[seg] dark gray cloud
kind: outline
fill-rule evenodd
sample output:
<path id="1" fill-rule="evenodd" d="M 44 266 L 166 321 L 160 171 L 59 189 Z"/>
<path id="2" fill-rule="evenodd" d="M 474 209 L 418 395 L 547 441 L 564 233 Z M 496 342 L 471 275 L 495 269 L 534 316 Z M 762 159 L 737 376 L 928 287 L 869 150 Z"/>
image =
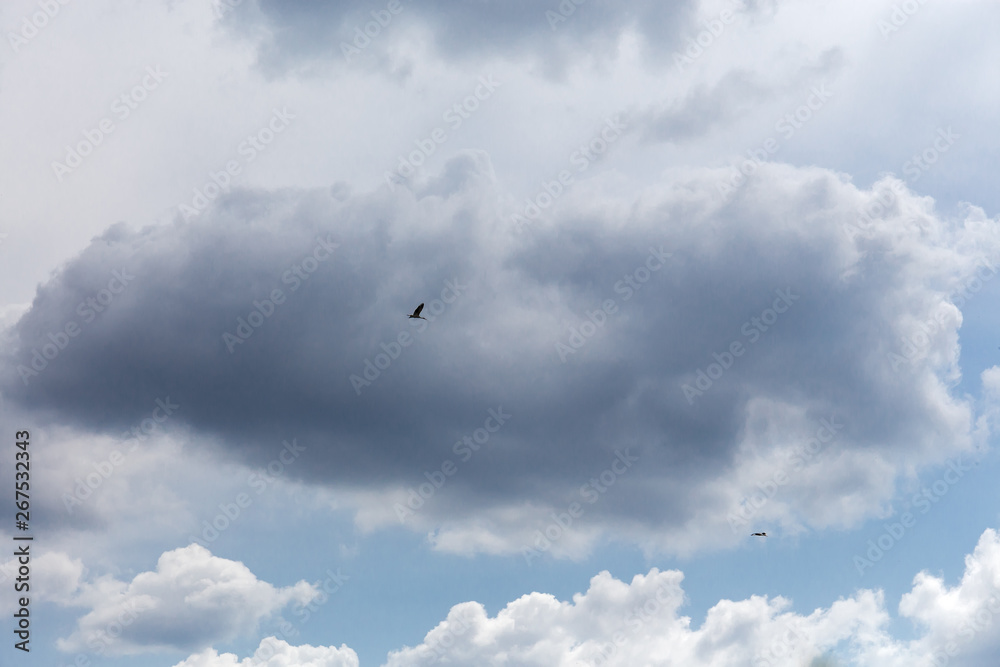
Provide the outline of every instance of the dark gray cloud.
<path id="1" fill-rule="evenodd" d="M 463 154 L 417 195 L 407 188 L 352 195 L 347 187 L 304 191 L 235 191 L 197 219 L 137 230 L 116 224 L 40 286 L 31 308 L 8 334 L 0 380 L 7 399 L 81 429 L 119 434 L 150 416 L 160 398 L 179 404 L 176 422 L 219 440 L 232 455 L 255 465 L 273 459 L 276 442 L 294 437 L 308 448 L 307 463 L 289 472 L 311 481 L 358 488 L 416 484 L 448 458 L 459 462 L 452 444 L 482 426 L 490 408 L 514 415 L 449 484 L 450 512 L 525 500 L 564 506 L 580 485 L 609 465 L 615 450 L 629 447 L 642 459 L 627 486 L 592 511 L 660 524 L 682 522 L 699 508 L 695 487 L 731 471 L 753 401 L 798 408 L 811 423 L 838 414 L 845 424 L 842 447 L 916 453 L 933 448 L 941 435 L 961 437 L 961 426 L 920 363 L 891 370 L 886 356 L 970 265 L 971 259 L 951 248 L 887 255 L 886 241 L 906 225 L 899 210 L 886 213 L 885 235 L 852 241 L 844 231 L 868 196 L 829 172 L 767 165 L 725 204 L 716 197 L 721 171 L 665 187 L 622 219 L 575 204 L 576 192 L 566 195 L 554 223 L 512 234 L 498 215 L 489 161 L 481 154 Z M 689 402 L 681 385 L 691 385 L 736 341 L 746 350 L 712 386 Z M 608 299 L 617 308 L 574 353 L 572 337 Z M 231 354 L 223 334 L 236 335 L 240 317 L 250 324 L 256 301 L 268 316 Z M 386 347 L 397 356 L 359 396 L 348 377 L 364 375 L 366 360 L 384 364 Z M 61 340 L 65 345 L 36 376 L 20 377 L 36 352 L 53 354 Z M 753 324 L 782 299 L 792 303 L 776 322 Z M 907 283 L 917 262 L 935 278 L 923 287 Z M 434 322 L 420 323 L 403 317 L 422 301 Z M 395 350 L 400 332 L 410 333 L 412 345 Z M 80 327 L 77 337 L 62 339 L 70 321 Z M 283 304 L 263 304 L 280 288 Z"/>

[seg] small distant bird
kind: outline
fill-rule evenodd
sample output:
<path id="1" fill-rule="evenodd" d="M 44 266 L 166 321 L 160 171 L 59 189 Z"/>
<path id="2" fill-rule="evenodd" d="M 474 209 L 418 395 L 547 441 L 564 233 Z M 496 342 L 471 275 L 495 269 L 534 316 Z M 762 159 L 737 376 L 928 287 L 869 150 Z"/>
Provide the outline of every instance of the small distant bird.
<path id="1" fill-rule="evenodd" d="M 758 536 L 767 537 L 767 536 L 766 532 L 756 532 L 758 533 L 753 533 L 752 536 Z"/>
<path id="2" fill-rule="evenodd" d="M 422 319 L 426 320 L 426 318 L 423 318 L 420 314 L 424 306 L 424 303 L 422 303 L 414 310 L 413 314 L 406 316 L 411 319 Z"/>

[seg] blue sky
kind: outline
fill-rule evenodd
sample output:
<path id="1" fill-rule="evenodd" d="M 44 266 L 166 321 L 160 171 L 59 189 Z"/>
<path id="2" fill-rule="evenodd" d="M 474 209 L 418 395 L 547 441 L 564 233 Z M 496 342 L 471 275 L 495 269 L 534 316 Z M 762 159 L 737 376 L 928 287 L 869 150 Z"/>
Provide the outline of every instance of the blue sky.
<path id="1" fill-rule="evenodd" d="M 0 208 L 0 420 L 7 435 L 0 475 L 14 487 L 15 431 L 31 432 L 31 653 L 3 644 L 4 664 L 183 667 L 503 665 L 994 666 L 1000 654 L 1000 506 L 995 491 L 998 400 L 998 225 L 995 6 L 986 2 L 601 1 L 542 3 L 241 1 L 65 4 L 55 1 L 4 4 L 0 83 L 5 95 Z M 0 608 L 9 620 L 21 606 L 13 589 L 18 562 L 0 558 Z M 23 537 L 7 504 L 0 540 Z M 421 302 L 426 321 L 405 318 Z"/>

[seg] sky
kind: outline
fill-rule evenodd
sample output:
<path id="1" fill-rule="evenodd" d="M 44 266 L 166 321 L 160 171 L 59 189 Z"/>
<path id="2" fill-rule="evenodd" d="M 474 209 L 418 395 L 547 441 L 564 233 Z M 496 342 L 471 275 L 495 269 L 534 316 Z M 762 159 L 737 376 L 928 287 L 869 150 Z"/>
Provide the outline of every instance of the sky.
<path id="1" fill-rule="evenodd" d="M 999 5 L 985 0 L 596 0 L 528 1 L 12 0 L 0 6 L 0 183 L 0 483 L 4 488 L 0 580 L 4 665 L 199 667 L 635 666 L 994 667 L 1000 657 L 1000 502 L 995 487 L 1000 410 L 998 125 Z"/>

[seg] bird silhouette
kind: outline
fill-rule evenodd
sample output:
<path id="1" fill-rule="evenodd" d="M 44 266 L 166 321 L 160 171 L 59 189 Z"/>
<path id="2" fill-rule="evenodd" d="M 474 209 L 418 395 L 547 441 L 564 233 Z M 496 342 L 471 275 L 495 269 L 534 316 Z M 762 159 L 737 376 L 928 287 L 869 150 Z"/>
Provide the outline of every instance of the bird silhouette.
<path id="1" fill-rule="evenodd" d="M 767 537 L 767 536 L 766 532 L 756 532 L 758 533 L 753 533 L 752 536 L 760 536 Z"/>
<path id="2" fill-rule="evenodd" d="M 422 319 L 426 320 L 426 318 L 423 318 L 420 314 L 424 306 L 424 303 L 422 303 L 414 310 L 413 314 L 406 316 L 411 319 Z"/>

